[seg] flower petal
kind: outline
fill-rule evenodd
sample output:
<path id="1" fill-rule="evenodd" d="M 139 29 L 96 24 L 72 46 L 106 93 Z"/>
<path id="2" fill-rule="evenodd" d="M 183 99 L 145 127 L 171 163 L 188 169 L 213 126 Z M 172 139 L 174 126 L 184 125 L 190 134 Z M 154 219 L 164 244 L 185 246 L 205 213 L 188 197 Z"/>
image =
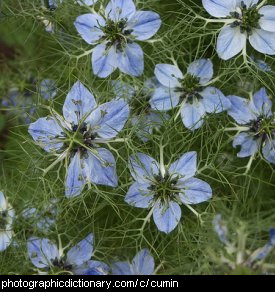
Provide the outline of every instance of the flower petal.
<path id="1" fill-rule="evenodd" d="M 113 138 L 118 135 L 118 134 L 123 128 L 128 118 L 129 114 L 129 106 L 124 100 L 120 99 L 121 100 L 115 100 L 105 103 L 101 105 L 95 110 L 94 110 L 86 120 L 90 125 L 93 130 L 93 133 L 95 133 L 101 138 L 105 139 L 109 139 Z"/>
<path id="2" fill-rule="evenodd" d="M 40 86 L 40 94 L 47 100 L 54 98 L 57 94 L 57 90 L 56 88 L 57 86 L 55 81 L 50 79 L 45 79 L 41 81 Z"/>
<path id="3" fill-rule="evenodd" d="M 253 35 L 249 36 L 249 41 L 252 47 L 256 50 L 264 54 L 273 55 L 275 55 L 275 34 L 274 32 L 270 32 L 260 29 L 254 29 L 252 34 Z"/>
<path id="4" fill-rule="evenodd" d="M 132 30 L 134 31 L 130 34 L 133 35 L 138 40 L 146 40 L 150 38 L 157 33 L 161 25 L 161 20 L 159 14 L 156 13 L 151 11 L 137 11 L 134 15 L 129 21 L 125 30 Z"/>
<path id="5" fill-rule="evenodd" d="M 209 59 L 200 59 L 195 61 L 190 64 L 187 70 L 188 73 L 192 75 L 200 78 L 200 84 L 203 85 L 210 81 L 213 76 L 213 64 L 211 60 Z"/>
<path id="6" fill-rule="evenodd" d="M 139 182 L 134 182 L 130 187 L 127 193 L 125 198 L 125 202 L 132 206 L 139 208 L 148 208 L 152 202 L 153 198 L 152 191 L 149 190 L 150 184 L 146 182 L 143 183 Z"/>
<path id="7" fill-rule="evenodd" d="M 202 0 L 202 3 L 207 12 L 211 15 L 215 17 L 225 17 L 230 16 L 230 12 L 234 11 L 236 7 L 236 1 L 234 0 Z"/>
<path id="8" fill-rule="evenodd" d="M 212 198 L 212 190 L 209 184 L 197 178 L 192 177 L 187 180 L 179 180 L 177 184 L 176 185 L 177 188 L 182 190 L 182 193 L 179 194 L 180 200 L 185 204 L 196 204 L 207 201 Z"/>
<path id="9" fill-rule="evenodd" d="M 96 148 L 97 155 L 96 156 L 93 154 L 89 152 L 87 157 L 85 160 L 87 172 L 87 178 L 92 182 L 96 184 L 109 186 L 113 187 L 117 187 L 118 183 L 118 180 L 116 172 L 116 162 L 114 157 L 112 153 L 108 150 L 104 148 Z"/>
<path id="10" fill-rule="evenodd" d="M 105 21 L 103 17 L 95 13 L 89 13 L 78 16 L 75 21 L 74 24 L 78 32 L 85 41 L 89 44 L 94 44 L 104 36 L 104 32 L 102 31 L 100 27 L 104 27 L 105 25 Z"/>
<path id="11" fill-rule="evenodd" d="M 241 147 L 241 151 L 236 155 L 241 158 L 246 157 L 253 155 L 258 151 L 259 147 L 259 141 L 252 136 L 247 133 L 243 132 L 241 132 L 234 138 L 233 143 L 233 147 L 236 148 L 239 144 Z"/>
<path id="12" fill-rule="evenodd" d="M 197 154 L 195 151 L 191 151 L 184 154 L 177 160 L 173 163 L 171 165 L 169 168 L 169 174 L 172 175 L 174 174 L 179 176 L 184 179 L 187 179 L 194 176 L 196 172 L 197 168 Z"/>
<path id="13" fill-rule="evenodd" d="M 77 81 L 72 87 L 67 96 L 64 103 L 63 108 L 63 113 L 65 120 L 75 125 L 79 125 L 80 121 L 85 117 L 87 117 L 90 113 L 96 106 L 97 105 L 94 97 L 92 93 L 79 81 Z"/>
<path id="14" fill-rule="evenodd" d="M 245 47 L 246 43 L 246 34 L 240 32 L 240 27 L 231 27 L 230 25 L 226 25 L 228 26 L 223 27 L 220 32 L 217 41 L 217 52 L 220 58 L 224 60 L 227 60 L 238 54 Z"/>
<path id="15" fill-rule="evenodd" d="M 9 230 L 5 231 L 6 230 L 1 230 L 0 233 L 0 252 L 1 252 L 7 249 L 11 243 L 13 232 Z"/>
<path id="16" fill-rule="evenodd" d="M 35 267 L 40 268 L 47 268 L 51 266 L 53 260 L 61 258 L 60 257 L 59 252 L 57 246 L 49 240 L 45 238 L 40 239 L 36 237 L 32 237 L 28 239 L 27 248 L 28 246 L 28 254 L 29 258 Z"/>
<path id="17" fill-rule="evenodd" d="M 74 197 L 80 195 L 86 183 L 83 174 L 83 167 L 81 164 L 80 152 L 79 151 L 75 153 L 75 154 L 71 160 L 68 169 L 67 178 L 66 176 L 65 192 L 65 196 L 69 198 Z"/>
<path id="18" fill-rule="evenodd" d="M 180 92 L 177 92 L 172 88 L 161 86 L 159 86 L 154 92 L 151 99 L 150 100 L 150 104 L 152 108 L 161 111 L 166 111 L 171 109 L 177 106 L 179 102 L 180 98 Z"/>
<path id="19" fill-rule="evenodd" d="M 275 140 L 267 140 L 262 150 L 263 154 L 263 155 L 267 161 L 268 160 L 271 163 L 275 164 Z"/>
<path id="20" fill-rule="evenodd" d="M 138 153 L 134 156 L 132 155 L 129 160 L 129 168 L 132 176 L 137 182 L 144 183 L 151 182 L 152 178 L 156 175 L 158 175 L 160 171 L 159 164 L 156 160 L 149 156 L 141 153 Z"/>
<path id="21" fill-rule="evenodd" d="M 259 23 L 260 27 L 264 30 L 271 32 L 275 32 L 275 6 L 269 5 L 268 5 L 261 7 L 259 10 L 259 14 L 262 15 L 264 15 L 260 18 Z"/>
<path id="22" fill-rule="evenodd" d="M 60 142 L 56 139 L 59 137 L 64 137 L 64 134 L 62 129 L 54 118 L 50 117 L 43 117 L 45 118 L 40 118 L 35 122 L 30 124 L 28 130 L 29 133 L 32 137 L 45 151 L 49 152 L 53 150 L 59 150 L 63 147 L 63 142 Z"/>
<path id="23" fill-rule="evenodd" d="M 2 191 L 0 191 L 0 211 L 3 211 L 7 209 L 8 204 L 6 199 Z"/>
<path id="24" fill-rule="evenodd" d="M 129 263 L 127 262 L 116 262 L 112 264 L 112 275 L 133 275 L 133 272 Z"/>
<path id="25" fill-rule="evenodd" d="M 122 0 L 110 0 L 105 10 L 105 17 L 115 21 L 117 21 L 121 19 L 125 19 L 129 20 L 136 12 L 136 8 L 134 2 L 131 0 L 126 0 L 128 1 Z"/>
<path id="26" fill-rule="evenodd" d="M 188 102 L 182 105 L 181 110 L 181 116 L 183 123 L 188 129 L 193 130 L 197 129 L 202 126 L 203 122 L 204 124 L 204 120 L 203 118 L 205 114 L 205 109 L 202 103 L 203 102 L 193 101 L 193 103 L 192 104 L 188 103 Z"/>
<path id="27" fill-rule="evenodd" d="M 134 274 L 135 275 L 151 275 L 154 273 L 155 265 L 154 259 L 150 253 L 148 249 L 144 249 L 137 253 L 132 262 L 132 266 Z"/>
<path id="28" fill-rule="evenodd" d="M 75 275 L 107 275 L 109 271 L 109 268 L 105 263 L 98 261 L 91 260 L 87 262 L 80 266 L 79 266 L 73 270 Z"/>
<path id="29" fill-rule="evenodd" d="M 207 113 L 219 113 L 230 108 L 231 104 L 229 99 L 225 97 L 223 93 L 218 89 L 210 86 L 206 88 L 201 92 L 199 94 L 203 97 L 202 102 Z"/>
<path id="30" fill-rule="evenodd" d="M 86 262 L 91 258 L 93 251 L 93 235 L 91 232 L 87 237 L 79 242 L 68 251 L 66 261 L 67 263 L 72 265 L 79 266 Z"/>
<path id="31" fill-rule="evenodd" d="M 156 77 L 160 83 L 166 87 L 170 88 L 181 87 L 180 79 L 181 80 L 183 79 L 183 75 L 181 71 L 177 66 L 168 64 L 157 64 L 154 71 Z"/>
<path id="32" fill-rule="evenodd" d="M 261 88 L 260 90 L 253 95 L 253 102 L 257 110 L 257 114 L 259 114 L 259 115 L 263 114 L 266 116 L 271 116 L 272 114 L 272 102 L 269 98 L 268 96 L 265 88 Z"/>
<path id="33" fill-rule="evenodd" d="M 153 208 L 153 218 L 156 225 L 159 230 L 167 234 L 171 232 L 171 231 L 175 229 L 179 222 L 181 217 L 181 209 L 177 202 L 170 201 L 169 203 L 165 204 L 159 203 L 161 202 L 156 202 L 156 203 Z"/>
<path id="34" fill-rule="evenodd" d="M 242 124 L 246 124 L 253 120 L 257 118 L 255 114 L 252 112 L 255 112 L 254 107 L 249 100 L 246 99 L 241 97 L 235 96 L 228 96 L 229 99 L 231 103 L 231 107 L 229 108 L 228 113 L 237 123 Z"/>
<path id="35" fill-rule="evenodd" d="M 117 57 L 116 48 L 115 46 L 107 47 L 105 43 L 96 46 L 93 51 L 92 56 L 92 61 L 93 73 L 99 77 L 104 78 L 108 77 L 109 75 L 117 69 Z"/>
<path id="36" fill-rule="evenodd" d="M 128 43 L 122 50 L 118 50 L 117 57 L 117 65 L 118 67 L 123 73 L 128 74 L 132 76 L 139 76 L 143 73 L 144 69 L 144 56 L 142 48 L 137 44 L 135 43 Z"/>

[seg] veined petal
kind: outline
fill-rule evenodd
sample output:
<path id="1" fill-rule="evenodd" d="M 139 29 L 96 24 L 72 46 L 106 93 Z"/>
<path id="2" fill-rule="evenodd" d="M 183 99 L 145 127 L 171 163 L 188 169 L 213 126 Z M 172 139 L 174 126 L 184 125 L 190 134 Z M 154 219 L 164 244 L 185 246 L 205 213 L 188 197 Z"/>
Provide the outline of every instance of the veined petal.
<path id="1" fill-rule="evenodd" d="M 79 81 L 77 81 L 72 87 L 67 96 L 64 103 L 63 108 L 63 114 L 66 121 L 75 125 L 79 125 L 79 123 L 83 118 L 88 116 L 93 109 L 97 106 L 95 99 L 92 93 Z"/>
<path id="2" fill-rule="evenodd" d="M 139 76 L 143 73 L 144 69 L 144 56 L 142 48 L 136 43 L 128 43 L 121 51 L 119 50 L 118 49 L 117 56 L 117 65 L 118 67 L 123 73 L 128 74 L 132 76 Z"/>
<path id="3" fill-rule="evenodd" d="M 236 1 L 234 0 L 202 0 L 202 3 L 207 12 L 211 15 L 215 17 L 225 17 L 230 16 L 230 12 L 234 11 L 236 7 Z"/>
<path id="4" fill-rule="evenodd" d="M 180 92 L 177 92 L 172 88 L 161 86 L 159 86 L 154 92 L 151 99 L 150 100 L 150 104 L 152 108 L 161 111 L 166 111 L 171 109 L 177 106 L 179 102 L 180 98 Z"/>
<path id="5" fill-rule="evenodd" d="M 91 257 L 93 252 L 93 235 L 91 232 L 87 237 L 79 242 L 68 251 L 66 261 L 69 264 L 77 266 L 81 265 L 88 261 Z"/>
<path id="6" fill-rule="evenodd" d="M 134 156 L 132 155 L 129 160 L 129 168 L 132 176 L 137 182 L 144 183 L 150 182 L 154 177 L 154 176 L 159 174 L 160 170 L 159 163 L 153 158 L 149 156 L 142 153 L 138 153 Z"/>
<path id="7" fill-rule="evenodd" d="M 264 158 L 271 163 L 275 164 L 275 140 L 272 140 L 268 139 L 265 143 L 265 144 L 262 150 Z"/>
<path id="8" fill-rule="evenodd" d="M 117 69 L 117 57 L 116 48 L 115 46 L 107 47 L 105 43 L 96 46 L 93 51 L 92 56 L 92 61 L 93 73 L 99 77 L 104 78 L 108 77 L 109 75 Z"/>
<path id="9" fill-rule="evenodd" d="M 89 261 L 80 266 L 76 267 L 74 270 L 74 274 L 79 275 L 107 275 L 109 271 L 109 267 L 104 263 L 99 261 L 89 260 Z"/>
<path id="10" fill-rule="evenodd" d="M 105 17 L 115 21 L 117 21 L 121 19 L 125 19 L 129 20 L 136 12 L 136 8 L 134 2 L 131 0 L 126 0 L 128 1 L 122 0 L 110 0 L 105 10 Z"/>
<path id="11" fill-rule="evenodd" d="M 159 14 L 156 13 L 151 11 L 137 11 L 134 15 L 129 21 L 125 30 L 133 30 L 132 35 L 138 40 L 146 40 L 150 38 L 157 33 L 161 25 L 161 20 Z"/>
<path id="12" fill-rule="evenodd" d="M 150 253 L 148 249 L 144 249 L 137 253 L 132 262 L 132 268 L 135 276 L 136 275 L 151 275 L 154 273 L 155 265 L 154 259 Z"/>
<path id="13" fill-rule="evenodd" d="M 29 133 L 32 137 L 45 151 L 49 152 L 53 150 L 58 150 L 62 148 L 63 144 L 64 143 L 59 141 L 56 139 L 64 137 L 64 134 L 62 129 L 57 122 L 53 117 L 43 117 L 45 118 L 40 118 L 35 122 L 30 124 L 28 130 Z"/>
<path id="14" fill-rule="evenodd" d="M 252 34 L 253 35 L 249 36 L 249 41 L 252 47 L 256 50 L 264 54 L 273 55 L 275 55 L 275 32 L 271 32 L 260 29 L 254 29 Z"/>
<path id="15" fill-rule="evenodd" d="M 235 148 L 240 145 L 241 147 L 241 151 L 236 155 L 241 158 L 246 157 L 253 155 L 258 151 L 259 147 L 259 143 L 258 139 L 254 139 L 254 137 L 245 132 L 241 132 L 234 138 L 233 143 L 233 147 Z"/>
<path id="16" fill-rule="evenodd" d="M 27 248 L 28 246 L 28 254 L 29 258 L 32 262 L 37 268 L 47 268 L 51 266 L 52 265 L 52 261 L 56 259 L 58 260 L 60 257 L 57 246 L 49 240 L 45 238 L 40 239 L 36 237 L 32 237 L 28 239 Z"/>
<path id="17" fill-rule="evenodd" d="M 187 180 L 179 180 L 176 186 L 179 189 L 183 191 L 179 194 L 179 196 L 181 201 L 185 204 L 196 204 L 210 200 L 212 196 L 212 190 L 209 184 L 197 178 L 192 177 Z"/>
<path id="18" fill-rule="evenodd" d="M 209 59 L 200 59 L 195 61 L 190 64 L 187 70 L 188 73 L 192 75 L 200 78 L 200 84 L 203 85 L 210 81 L 213 76 L 213 64 L 211 60 Z"/>
<path id="19" fill-rule="evenodd" d="M 192 152 L 188 152 L 182 155 L 180 159 L 176 160 L 174 163 L 173 162 L 169 168 L 169 174 L 172 175 L 174 174 L 179 176 L 179 177 L 183 179 L 187 179 L 194 176 L 196 172 L 197 168 L 197 153 L 194 151 L 190 151 Z"/>
<path id="20" fill-rule="evenodd" d="M 156 77 L 161 84 L 166 87 L 171 88 L 181 87 L 180 79 L 181 80 L 183 79 L 183 75 L 181 71 L 177 66 L 168 64 L 157 64 L 154 71 Z"/>
<path id="21" fill-rule="evenodd" d="M 219 113 L 230 108 L 231 104 L 229 99 L 225 97 L 223 93 L 218 89 L 210 86 L 206 88 L 201 92 L 199 94 L 203 97 L 202 102 L 207 113 Z"/>
<path id="22" fill-rule="evenodd" d="M 133 270 L 132 272 L 131 265 L 128 263 L 130 262 L 116 262 L 112 264 L 112 275 L 133 275 Z"/>
<path id="23" fill-rule="evenodd" d="M 147 208 L 149 207 L 153 200 L 153 196 L 152 192 L 148 189 L 150 186 L 150 184 L 146 182 L 143 183 L 139 182 L 134 182 L 130 187 L 125 198 L 125 202 L 132 206 L 139 208 Z"/>
<path id="24" fill-rule="evenodd" d="M 265 88 L 261 88 L 260 90 L 253 95 L 253 102 L 257 110 L 257 114 L 259 114 L 259 115 L 263 114 L 266 116 L 271 116 L 272 114 L 272 102 L 269 98 L 268 96 Z"/>
<path id="25" fill-rule="evenodd" d="M 87 13 L 89 14 L 84 14 L 77 17 L 74 23 L 75 26 L 78 32 L 85 41 L 89 44 L 94 44 L 104 36 L 104 32 L 100 28 L 105 26 L 105 21 L 103 17 L 95 13 Z"/>
<path id="26" fill-rule="evenodd" d="M 0 233 L 0 252 L 1 252 L 5 250 L 10 246 L 12 238 L 13 232 L 10 230 L 1 230 Z"/>
<path id="27" fill-rule="evenodd" d="M 240 27 L 231 27 L 230 25 L 226 25 L 228 26 L 223 27 L 220 32 L 217 41 L 217 52 L 220 58 L 224 60 L 227 60 L 238 54 L 238 53 L 242 51 L 246 44 L 246 34 L 240 32 Z"/>
<path id="28" fill-rule="evenodd" d="M 177 202 L 170 201 L 165 204 L 159 203 L 161 202 L 156 202 L 153 208 L 153 218 L 156 225 L 159 230 L 167 234 L 174 230 L 178 224 L 180 220 L 181 216 L 181 209 Z"/>
<path id="29" fill-rule="evenodd" d="M 269 5 L 268 5 L 261 7 L 259 10 L 259 14 L 262 15 L 264 15 L 260 18 L 259 23 L 260 27 L 264 30 L 271 32 L 275 32 L 275 6 Z"/>
<path id="30" fill-rule="evenodd" d="M 183 123 L 185 127 L 191 130 L 193 130 L 197 129 L 202 126 L 203 122 L 204 124 L 204 120 L 203 118 L 206 112 L 202 102 L 198 101 L 193 101 L 193 103 L 192 104 L 187 102 L 181 107 L 181 116 Z"/>

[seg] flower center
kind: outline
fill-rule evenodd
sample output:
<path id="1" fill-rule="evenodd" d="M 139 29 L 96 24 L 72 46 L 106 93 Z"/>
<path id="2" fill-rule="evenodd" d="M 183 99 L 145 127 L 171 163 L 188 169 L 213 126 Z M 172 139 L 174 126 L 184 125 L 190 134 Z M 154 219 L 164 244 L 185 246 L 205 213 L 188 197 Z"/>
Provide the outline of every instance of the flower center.
<path id="1" fill-rule="evenodd" d="M 241 4 L 241 8 L 240 6 L 239 11 L 232 12 L 231 15 L 233 17 L 237 20 L 231 24 L 231 27 L 235 27 L 240 26 L 240 29 L 241 33 L 245 33 L 245 31 L 248 35 L 252 35 L 253 29 L 258 28 L 259 28 L 259 21 L 262 16 L 258 11 L 257 6 L 258 5 L 252 5 L 251 7 L 247 7 L 247 6 L 242 0 Z"/>
<path id="2" fill-rule="evenodd" d="M 52 265 L 57 268 L 61 270 L 67 271 L 71 271 L 73 267 L 72 266 L 71 264 L 67 264 L 66 261 L 62 258 L 58 260 L 56 257 L 53 261 L 52 259 Z"/>
<path id="3" fill-rule="evenodd" d="M 256 120 L 252 121 L 248 126 L 250 127 L 250 132 L 252 132 L 253 133 L 255 138 L 262 138 L 264 142 L 268 137 L 273 137 L 271 136 L 275 135 L 275 125 L 273 117 L 269 118 L 264 116 L 259 116 Z"/>
<path id="4" fill-rule="evenodd" d="M 183 86 L 176 88 L 176 90 L 174 91 L 182 93 L 180 97 L 183 100 L 187 100 L 187 102 L 192 103 L 195 96 L 198 100 L 199 99 L 201 98 L 199 94 L 198 93 L 200 86 L 200 78 L 196 76 L 190 75 L 192 74 L 187 73 L 184 78 L 184 79 L 181 80 L 181 85 Z"/>
<path id="5" fill-rule="evenodd" d="M 166 202 L 172 200 L 174 197 L 176 192 L 178 192 L 176 187 L 174 186 L 177 184 L 178 178 L 172 178 L 169 174 L 165 174 L 164 178 L 159 172 L 159 174 L 154 176 L 154 183 L 152 183 L 148 189 L 152 191 L 154 194 L 154 199 L 157 200 L 161 200 L 162 202 Z"/>
<path id="6" fill-rule="evenodd" d="M 6 226 L 8 222 L 8 214 L 6 210 L 2 211 L 0 211 L 0 230 L 5 230 Z"/>

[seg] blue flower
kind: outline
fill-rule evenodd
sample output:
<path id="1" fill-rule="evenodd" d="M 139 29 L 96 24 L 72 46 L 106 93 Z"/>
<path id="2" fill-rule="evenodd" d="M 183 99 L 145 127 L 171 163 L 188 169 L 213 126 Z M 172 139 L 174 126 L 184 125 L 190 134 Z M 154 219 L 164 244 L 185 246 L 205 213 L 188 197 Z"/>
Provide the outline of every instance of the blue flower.
<path id="1" fill-rule="evenodd" d="M 117 262 L 112 265 L 112 274 L 115 275 L 151 275 L 154 273 L 155 265 L 154 259 L 150 253 L 148 249 L 144 249 L 137 253 L 137 254 L 133 259 L 131 263 L 127 262 Z"/>
<path id="2" fill-rule="evenodd" d="M 39 88 L 40 86 L 39 91 L 42 97 L 47 100 L 53 99 L 57 94 L 58 93 L 57 89 L 57 85 L 55 81 L 51 79 L 43 79 L 40 83 Z"/>
<path id="3" fill-rule="evenodd" d="M 203 0 L 202 2 L 204 7 L 210 15 L 220 18 L 225 18 L 224 22 L 225 26 L 220 31 L 217 41 L 217 51 L 220 58 L 227 60 L 238 54 L 241 51 L 246 48 L 246 41 L 248 39 L 252 47 L 259 52 L 270 55 L 275 55 L 275 6 L 270 5 L 262 6 L 260 3 L 257 7 L 259 0 Z"/>
<path id="4" fill-rule="evenodd" d="M 260 91 L 256 92 L 251 100 L 236 96 L 229 96 L 232 105 L 228 112 L 229 115 L 240 125 L 242 125 L 241 130 L 234 139 L 232 147 L 241 146 L 241 151 L 236 155 L 239 157 L 246 157 L 255 155 L 257 151 L 261 151 L 266 160 L 272 163 L 275 163 L 275 127 L 274 114 L 272 111 L 272 102 L 268 97 L 265 89 L 263 87 Z"/>
<path id="5" fill-rule="evenodd" d="M 213 220 L 213 224 L 214 230 L 218 236 L 220 240 L 223 244 L 228 245 L 229 242 L 227 236 L 228 238 L 228 232 L 227 227 L 222 220 L 222 218 L 221 214 L 217 214 L 214 218 Z"/>
<path id="6" fill-rule="evenodd" d="M 128 190 L 125 201 L 132 206 L 140 208 L 151 208 L 154 221 L 160 231 L 167 233 L 171 232 L 175 228 L 179 222 L 181 217 L 181 209 L 179 204 L 183 203 L 185 205 L 197 204 L 209 200 L 212 196 L 212 190 L 208 183 L 194 177 L 197 169 L 196 162 L 197 155 L 196 152 L 187 152 L 178 160 L 173 163 L 167 168 L 149 156 L 141 153 L 131 157 L 129 162 L 129 166 L 132 176 L 135 181 Z"/>
<path id="7" fill-rule="evenodd" d="M 113 100 L 98 106 L 93 95 L 82 83 L 78 81 L 73 86 L 67 96 L 63 106 L 63 117 L 58 115 L 57 113 L 53 116 L 40 118 L 29 126 L 29 132 L 35 141 L 47 152 L 56 152 L 58 156 L 57 160 L 54 164 L 64 159 L 70 161 L 67 171 L 65 195 L 71 197 L 79 195 L 82 191 L 86 183 L 91 183 L 116 187 L 118 183 L 116 172 L 116 164 L 115 159 L 110 151 L 98 145 L 105 144 L 118 135 L 124 126 L 128 118 L 129 112 L 129 108 L 126 102 L 122 100 Z"/>
<path id="8" fill-rule="evenodd" d="M 3 193 L 3 192 L 0 191 L 0 252 L 1 252 L 7 249 L 11 243 L 13 235 L 13 231 L 12 228 L 13 222 L 15 215 L 14 209 L 12 207 L 8 202 Z"/>
<path id="9" fill-rule="evenodd" d="M 105 78 L 118 68 L 122 72 L 134 76 L 139 76 L 143 73 L 144 67 L 143 52 L 141 48 L 135 41 L 143 41 L 147 40 L 157 33 L 160 27 L 161 23 L 160 17 L 157 13 L 149 11 L 137 11 L 135 5 L 132 0 L 125 1 L 123 0 L 111 0 L 105 10 L 105 14 L 101 15 L 96 13 L 90 13 L 78 16 L 74 24 L 78 32 L 85 41 L 89 44 L 95 46 L 92 55 L 92 65 L 94 74 L 100 77 Z"/>
<path id="10" fill-rule="evenodd" d="M 160 84 L 156 78 L 150 78 L 145 81 L 142 89 L 134 87 L 122 81 L 118 80 L 112 82 L 114 88 L 113 90 L 116 96 L 123 99 L 127 101 L 131 110 L 132 114 L 131 121 L 136 134 L 142 141 L 147 142 L 154 129 L 158 129 L 162 126 L 163 122 L 169 120 L 169 115 L 154 110 L 150 107 L 149 100 L 152 94 L 156 88 L 160 86 Z"/>
<path id="11" fill-rule="evenodd" d="M 155 74 L 158 80 L 163 85 L 156 89 L 150 102 L 152 108 L 162 111 L 167 111 L 180 104 L 180 112 L 183 123 L 188 129 L 195 130 L 202 126 L 204 120 L 203 118 L 206 113 L 219 113 L 229 108 L 230 106 L 230 102 L 219 89 L 209 85 L 213 76 L 213 63 L 208 59 L 199 59 L 190 64 L 187 70 L 187 74 L 184 75 L 177 66 L 166 64 L 157 64 L 155 70 Z"/>
<path id="12" fill-rule="evenodd" d="M 51 270 L 64 271 L 64 273 L 72 273 L 78 275 L 104 275 L 108 274 L 109 268 L 105 263 L 97 261 L 91 260 L 93 253 L 93 234 L 89 234 L 87 237 L 79 242 L 74 246 L 64 255 L 64 251 L 61 246 L 59 248 L 47 238 L 42 238 L 32 237 L 28 239 L 28 254 L 29 258 L 35 267 L 39 269 Z"/>
<path id="13" fill-rule="evenodd" d="M 272 72 L 272 70 L 268 64 L 264 61 L 259 59 L 255 59 L 254 56 L 251 56 L 250 59 L 251 62 L 260 70 L 264 72 Z"/>

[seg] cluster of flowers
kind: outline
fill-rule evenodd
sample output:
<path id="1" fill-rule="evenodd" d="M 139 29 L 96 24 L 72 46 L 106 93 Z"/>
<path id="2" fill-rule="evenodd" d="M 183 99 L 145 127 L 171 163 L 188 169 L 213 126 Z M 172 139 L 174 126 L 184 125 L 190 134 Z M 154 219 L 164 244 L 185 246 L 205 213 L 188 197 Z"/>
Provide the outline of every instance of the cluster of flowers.
<path id="1" fill-rule="evenodd" d="M 264 88 L 254 94 L 251 100 L 236 96 L 225 97 L 222 91 L 212 85 L 215 81 L 212 61 L 208 59 L 198 59 L 190 64 L 184 74 L 176 64 L 157 64 L 155 68 L 155 76 L 145 82 L 143 88 L 139 89 L 123 82 L 113 81 L 116 98 L 99 106 L 94 96 L 79 80 L 74 84 L 66 97 L 63 107 L 63 117 L 54 111 L 51 116 L 40 118 L 29 126 L 28 130 L 35 142 L 47 152 L 56 156 L 56 160 L 48 169 L 65 160 L 66 171 L 65 188 L 65 197 L 70 198 L 80 195 L 86 185 L 97 184 L 112 187 L 118 187 L 118 177 L 116 173 L 116 160 L 111 152 L 103 146 L 115 141 L 124 141 L 116 137 L 123 129 L 132 111 L 130 120 L 132 125 L 138 127 L 137 136 L 144 142 L 148 141 L 154 128 L 158 128 L 170 118 L 166 111 L 178 107 L 184 126 L 194 132 L 203 125 L 207 113 L 219 113 L 226 110 L 238 125 L 234 128 L 238 133 L 233 142 L 234 147 L 241 145 L 240 157 L 254 156 L 257 152 L 261 153 L 268 162 L 275 163 L 275 139 L 274 116 L 271 102 Z M 149 214 L 152 215 L 157 228 L 164 233 L 169 233 L 177 227 L 181 217 L 181 205 L 187 206 L 207 201 L 212 198 L 212 190 L 209 184 L 195 177 L 197 170 L 197 152 L 192 151 L 185 153 L 170 165 L 165 165 L 162 152 L 159 161 L 143 153 L 134 153 L 129 160 L 129 169 L 134 180 L 125 197 L 125 202 L 134 207 L 150 209 Z M 132 0 L 111 0 L 104 11 L 85 14 L 78 17 L 74 24 L 79 34 L 88 44 L 94 46 L 92 53 L 92 63 L 93 73 L 99 77 L 105 78 L 118 69 L 123 73 L 133 76 L 140 76 L 144 70 L 144 57 L 142 49 L 136 42 L 148 40 L 158 32 L 162 21 L 157 13 L 149 11 L 137 11 Z M 210 14 L 217 17 L 226 17 L 225 24 L 218 39 L 218 54 L 224 59 L 228 59 L 244 48 L 247 36 L 256 50 L 273 55 L 275 42 L 271 42 L 270 50 L 263 51 L 260 41 L 268 34 L 274 39 L 274 18 L 270 17 L 269 11 L 273 11 L 274 7 L 268 8 L 256 6 L 258 1 L 240 1 L 204 0 L 203 5 Z M 62 247 L 58 247 L 47 239 L 30 238 L 28 244 L 29 256 L 35 267 L 45 269 L 56 267 L 79 274 L 108 274 L 108 267 L 103 263 L 90 260 L 93 250 L 93 236 L 90 234 L 67 252 L 64 258 Z M 114 263 L 113 273 L 118 274 L 154 273 L 154 261 L 147 250 L 143 250 L 136 256 L 131 264 L 124 262 Z M 13 214 L 6 215 L 7 205 L 3 200 L 1 218 L 6 222 L 3 230 L 9 232 Z M 2 246 L 6 247 L 11 234 L 2 236 Z M 76 1 L 86 5 L 94 5 L 96 1 Z M 140 111 L 140 100 L 146 106 Z M 59 1 L 51 1 L 55 7 Z"/>

